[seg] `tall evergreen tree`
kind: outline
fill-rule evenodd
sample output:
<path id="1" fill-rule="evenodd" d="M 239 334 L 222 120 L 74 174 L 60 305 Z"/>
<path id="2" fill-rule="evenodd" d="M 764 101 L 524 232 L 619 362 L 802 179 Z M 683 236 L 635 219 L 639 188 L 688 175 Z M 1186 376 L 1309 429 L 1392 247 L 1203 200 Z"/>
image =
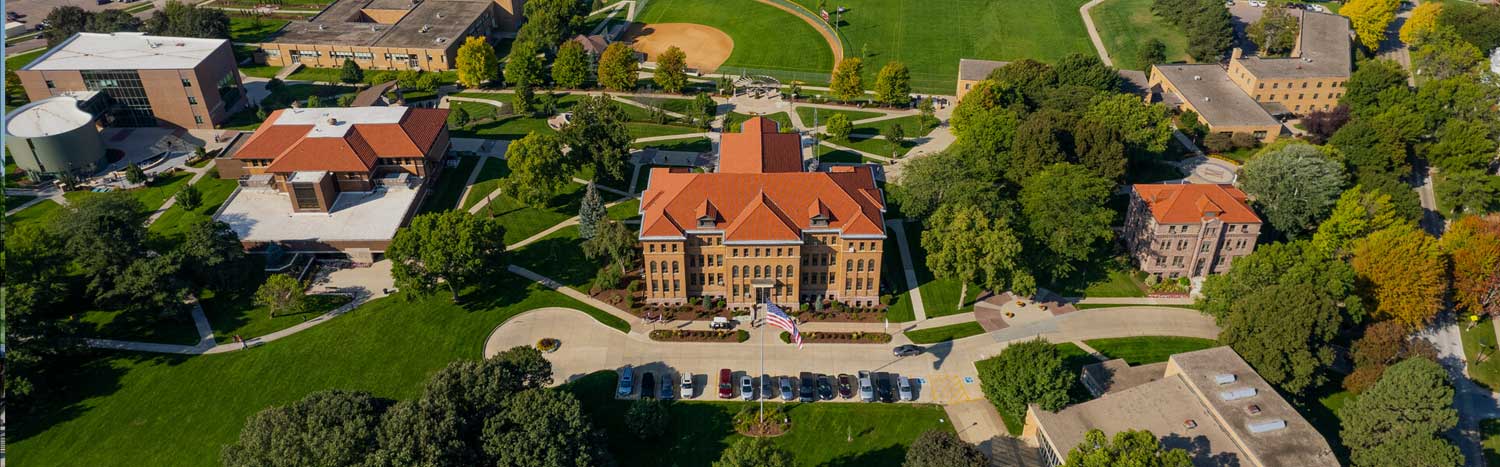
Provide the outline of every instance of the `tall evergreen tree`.
<path id="1" fill-rule="evenodd" d="M 579 237 L 586 240 L 594 237 L 600 221 L 607 214 L 595 183 L 591 181 L 587 186 L 584 197 L 580 206 L 579 217 Z"/>

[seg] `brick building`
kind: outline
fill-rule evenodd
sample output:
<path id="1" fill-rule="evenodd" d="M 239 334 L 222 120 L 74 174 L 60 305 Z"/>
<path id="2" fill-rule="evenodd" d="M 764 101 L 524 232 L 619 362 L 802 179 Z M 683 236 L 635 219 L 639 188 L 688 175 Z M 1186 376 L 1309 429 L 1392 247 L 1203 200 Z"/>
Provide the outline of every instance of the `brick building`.
<path id="1" fill-rule="evenodd" d="M 311 19 L 292 22 L 259 46 L 265 64 L 282 66 L 298 63 L 312 67 L 339 68 L 346 59 L 352 59 L 365 70 L 456 70 L 456 52 L 468 36 L 488 37 L 498 31 L 514 31 L 519 25 L 523 1 L 516 0 L 337 0 Z"/>
<path id="2" fill-rule="evenodd" d="M 1142 271 L 1164 278 L 1196 277 L 1228 271 L 1233 259 L 1250 254 L 1254 250 L 1262 221 L 1246 203 L 1246 195 L 1240 190 L 1228 185 L 1202 184 L 1140 184 L 1132 187 L 1123 235 L 1128 250 Z"/>
<path id="3" fill-rule="evenodd" d="M 383 251 L 397 228 L 404 224 L 441 168 L 441 163 L 450 145 L 446 124 L 447 110 L 397 107 L 283 109 L 273 112 L 254 134 L 233 141 L 214 162 L 221 178 L 240 180 L 240 187 L 215 217 L 231 225 L 248 249 L 275 243 L 293 251 L 309 252 L 363 250 L 365 255 Z"/>
<path id="4" fill-rule="evenodd" d="M 1279 137 L 1281 126 L 1276 117 L 1299 116 L 1317 110 L 1326 110 L 1336 106 L 1344 91 L 1343 86 L 1352 72 L 1353 52 L 1349 19 L 1342 16 L 1291 9 L 1294 14 L 1300 13 L 1300 31 L 1291 56 L 1286 58 L 1246 57 L 1239 48 L 1233 49 L 1227 68 L 1217 64 L 1153 64 L 1148 81 L 1153 95 L 1178 108 L 1194 110 L 1212 131 L 1226 133 L 1250 133 L 1266 143 Z"/>
<path id="5" fill-rule="evenodd" d="M 228 40 L 154 36 L 130 32 L 113 33 L 77 33 L 15 72 L 31 101 L 36 101 L 73 92 L 97 92 L 108 96 L 103 122 L 109 126 L 141 127 L 160 126 L 193 129 L 211 129 L 224 122 L 247 101 L 230 44 Z"/>
<path id="6" fill-rule="evenodd" d="M 742 132 L 723 134 L 718 171 L 698 174 L 684 168 L 653 168 L 642 201 L 643 226 L 639 235 L 643 251 L 646 301 L 650 303 L 672 304 L 703 296 L 724 298 L 730 307 L 749 307 L 759 300 L 786 306 L 826 299 L 869 306 L 878 303 L 883 238 L 885 201 L 869 167 L 836 166 L 828 172 L 804 172 L 799 134 L 779 132 L 776 122 L 757 116 L 742 124 Z"/>

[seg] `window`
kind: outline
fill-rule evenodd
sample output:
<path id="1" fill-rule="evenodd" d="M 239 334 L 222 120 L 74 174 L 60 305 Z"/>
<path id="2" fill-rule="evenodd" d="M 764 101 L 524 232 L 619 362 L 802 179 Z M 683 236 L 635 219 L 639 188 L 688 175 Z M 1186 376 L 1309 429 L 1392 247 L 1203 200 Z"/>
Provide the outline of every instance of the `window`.
<path id="1" fill-rule="evenodd" d="M 1209 242 L 1203 242 L 1200 246 L 1200 253 L 1208 251 L 1211 245 Z"/>
<path id="2" fill-rule="evenodd" d="M 197 100 L 195 96 L 188 96 L 187 99 L 189 104 L 192 105 L 196 105 L 198 104 Z"/>
<path id="3" fill-rule="evenodd" d="M 48 89 L 52 89 L 56 87 L 54 81 L 50 80 L 45 80 L 45 85 Z"/>
<path id="4" fill-rule="evenodd" d="M 1322 83 L 1321 81 L 1316 83 L 1315 88 L 1322 88 L 1323 86 L 1323 81 Z"/>
<path id="5" fill-rule="evenodd" d="M 1174 224 L 1174 226 L 1169 226 L 1169 234 L 1173 234 L 1177 233 L 1177 228 Z"/>
<path id="6" fill-rule="evenodd" d="M 1276 89 L 1279 88 L 1279 83 L 1273 83 L 1272 89 Z"/>
<path id="7" fill-rule="evenodd" d="M 1306 82 L 1302 82 L 1301 84 L 1301 88 L 1307 88 L 1308 83 Z"/>
<path id="8" fill-rule="evenodd" d="M 1258 84 L 1257 88 L 1262 89 L 1266 88 L 1265 87 L 1264 85 L 1265 83 L 1261 82 L 1263 83 L 1258 83 Z"/>
<path id="9" fill-rule="evenodd" d="M 679 272 L 679 264 L 677 261 L 673 261 L 672 266 L 672 273 L 676 274 L 677 273 Z"/>
<path id="10" fill-rule="evenodd" d="M 1268 132 L 1261 130 L 1263 131 L 1256 131 L 1251 134 L 1257 139 L 1263 140 L 1266 136 Z"/>
<path id="11" fill-rule="evenodd" d="M 186 79 L 181 79 L 181 84 L 182 82 L 183 87 L 190 87 L 192 86 L 191 81 L 192 80 Z"/>
<path id="12" fill-rule="evenodd" d="M 657 263 L 655 262 L 649 262 L 649 272 L 652 273 L 656 273 L 657 271 Z"/>
<path id="13" fill-rule="evenodd" d="M 1318 93 L 1313 93 L 1312 96 L 1313 99 L 1318 99 L 1319 95 Z"/>
<path id="14" fill-rule="evenodd" d="M 276 49 L 269 49 L 264 51 L 269 58 L 279 58 L 280 54 L 280 50 Z"/>
<path id="15" fill-rule="evenodd" d="M 197 115 L 194 116 L 195 123 L 200 125 L 204 123 L 204 121 L 202 117 Z"/>
<path id="16" fill-rule="evenodd" d="M 853 271 L 853 261 L 851 260 L 846 260 L 846 272 L 851 271 Z"/>
<path id="17" fill-rule="evenodd" d="M 354 52 L 353 56 L 357 60 L 361 60 L 368 61 L 373 59 L 373 54 L 369 52 Z"/>
<path id="18" fill-rule="evenodd" d="M 1299 100 L 1305 98 L 1305 94 L 1301 93 L 1299 93 L 1298 96 L 1299 96 L 1298 98 Z"/>

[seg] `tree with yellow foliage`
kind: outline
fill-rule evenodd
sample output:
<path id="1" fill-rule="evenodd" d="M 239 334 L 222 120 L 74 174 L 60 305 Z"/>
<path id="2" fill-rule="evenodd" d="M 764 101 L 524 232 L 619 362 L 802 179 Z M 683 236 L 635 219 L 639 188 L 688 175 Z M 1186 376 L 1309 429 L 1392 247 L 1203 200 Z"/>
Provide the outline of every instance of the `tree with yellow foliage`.
<path id="1" fill-rule="evenodd" d="M 1436 2 L 1425 2 L 1414 8 L 1399 32 L 1399 37 L 1402 42 L 1409 44 L 1416 42 L 1420 37 L 1437 29 L 1440 14 L 1443 6 Z"/>
<path id="2" fill-rule="evenodd" d="M 1340 14 L 1349 18 L 1355 31 L 1358 42 L 1371 51 L 1378 51 L 1380 43 L 1385 37 L 1389 25 L 1395 18 L 1401 0 L 1350 0 L 1340 10 Z"/>
<path id="3" fill-rule="evenodd" d="M 1393 319 L 1414 330 L 1426 324 L 1440 308 L 1447 287 L 1446 274 L 1448 261 L 1436 239 L 1409 223 L 1402 223 L 1376 232 L 1354 242 L 1353 268 L 1366 287 L 1365 294 L 1375 302 L 1374 313 L 1377 319 Z"/>

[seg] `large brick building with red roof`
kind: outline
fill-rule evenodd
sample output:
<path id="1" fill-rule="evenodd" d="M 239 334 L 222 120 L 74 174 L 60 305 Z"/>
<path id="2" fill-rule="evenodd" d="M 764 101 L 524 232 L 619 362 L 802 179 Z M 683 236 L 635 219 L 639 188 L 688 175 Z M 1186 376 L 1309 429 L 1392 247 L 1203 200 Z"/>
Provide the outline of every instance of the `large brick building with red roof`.
<path id="1" fill-rule="evenodd" d="M 1227 271 L 1234 259 L 1252 253 L 1263 222 L 1247 204 L 1245 193 L 1230 185 L 1204 184 L 1133 184 L 1123 235 L 1128 250 L 1137 261 L 1141 270 L 1161 278 L 1198 277 Z"/>
<path id="2" fill-rule="evenodd" d="M 756 116 L 743 124 L 743 132 L 723 134 L 718 171 L 698 174 L 684 168 L 653 168 L 642 198 L 642 227 L 639 235 L 645 262 L 645 295 L 648 303 L 675 304 L 697 297 L 724 298 L 730 307 L 749 307 L 759 300 L 789 307 L 823 299 L 870 306 L 878 303 L 884 224 L 885 201 L 869 167 L 836 167 L 828 172 L 804 172 L 799 135 L 779 133 L 775 121 Z"/>

